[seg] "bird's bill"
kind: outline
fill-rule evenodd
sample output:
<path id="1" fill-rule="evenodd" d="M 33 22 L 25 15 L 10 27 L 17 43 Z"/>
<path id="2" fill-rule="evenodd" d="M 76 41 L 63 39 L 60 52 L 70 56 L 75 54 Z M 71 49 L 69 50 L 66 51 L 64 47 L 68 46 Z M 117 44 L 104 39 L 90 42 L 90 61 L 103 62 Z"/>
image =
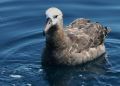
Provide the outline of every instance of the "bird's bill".
<path id="1" fill-rule="evenodd" d="M 44 31 L 43 30 L 44 35 L 47 33 L 51 26 L 50 21 L 50 19 L 47 19 L 47 20 Z"/>

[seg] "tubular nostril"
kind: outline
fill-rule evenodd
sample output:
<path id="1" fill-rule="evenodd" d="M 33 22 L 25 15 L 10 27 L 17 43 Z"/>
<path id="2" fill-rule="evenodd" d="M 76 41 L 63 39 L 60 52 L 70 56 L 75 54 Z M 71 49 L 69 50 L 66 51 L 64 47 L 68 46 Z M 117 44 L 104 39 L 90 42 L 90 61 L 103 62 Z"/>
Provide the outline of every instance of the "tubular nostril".
<path id="1" fill-rule="evenodd" d="M 49 21 L 49 25 L 51 22 L 53 21 Z"/>

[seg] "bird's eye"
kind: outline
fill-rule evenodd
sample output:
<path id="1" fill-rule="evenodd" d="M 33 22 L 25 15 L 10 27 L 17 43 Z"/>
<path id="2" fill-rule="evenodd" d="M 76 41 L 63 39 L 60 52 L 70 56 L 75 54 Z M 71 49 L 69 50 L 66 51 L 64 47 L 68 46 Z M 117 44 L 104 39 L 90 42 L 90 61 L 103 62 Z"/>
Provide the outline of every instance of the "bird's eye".
<path id="1" fill-rule="evenodd" d="M 57 18 L 59 16 L 57 15 L 56 15 L 52 18 Z"/>

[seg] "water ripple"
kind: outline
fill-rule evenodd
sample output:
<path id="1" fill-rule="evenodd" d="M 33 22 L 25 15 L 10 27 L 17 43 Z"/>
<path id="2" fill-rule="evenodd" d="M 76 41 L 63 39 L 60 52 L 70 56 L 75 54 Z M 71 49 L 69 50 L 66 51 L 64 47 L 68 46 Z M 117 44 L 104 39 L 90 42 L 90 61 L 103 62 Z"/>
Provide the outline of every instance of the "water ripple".
<path id="1" fill-rule="evenodd" d="M 34 31 L 31 32 L 22 34 L 18 36 L 19 37 L 13 40 L 8 42 L 9 43 L 4 45 L 7 45 L 5 49 L 5 46 L 4 49 L 2 53 L 4 56 L 7 54 L 7 57 L 11 55 L 11 54 L 17 52 L 15 51 L 19 51 L 19 49 L 21 49 L 25 47 L 25 46 L 29 46 L 34 44 L 40 44 L 42 46 L 44 43 L 42 42 L 45 40 L 41 38 L 43 34 L 41 33 L 43 32 L 40 33 L 36 31 L 32 32 Z M 43 44 L 41 44 L 39 43 L 43 43 Z"/>
<path id="2" fill-rule="evenodd" d="M 59 86 L 75 86 L 79 85 L 80 86 L 84 85 L 99 86 L 103 85 L 104 86 L 119 86 L 120 82 L 119 83 L 120 77 L 120 64 L 119 66 L 120 60 L 119 61 L 120 52 L 119 54 L 120 46 L 120 35 L 119 37 L 120 32 L 119 28 L 120 18 L 119 16 L 120 12 L 120 1 L 109 0 L 109 1 L 102 0 L 96 1 L 98 0 L 76 0 L 72 1 L 72 0 L 67 1 L 57 0 L 58 1 L 52 0 L 17 0 L 0 0 L 0 85 L 3 86 L 40 86 L 38 85 L 45 86 L 54 86 L 52 85 Z M 45 41 L 44 36 L 43 38 L 42 32 L 44 25 L 45 21 L 45 17 L 44 13 L 46 9 L 54 6 L 59 8 L 63 11 L 64 15 L 64 21 L 65 25 L 71 22 L 75 19 L 81 17 L 88 18 L 94 21 L 98 21 L 102 24 L 106 26 L 109 26 L 112 30 L 110 34 L 109 34 L 105 43 L 108 57 L 107 58 L 108 61 L 99 60 L 88 65 L 87 64 L 85 68 L 78 68 L 74 67 L 66 68 L 43 68 L 41 64 L 41 56 Z M 106 66 L 107 62 L 110 62 L 110 67 Z"/>

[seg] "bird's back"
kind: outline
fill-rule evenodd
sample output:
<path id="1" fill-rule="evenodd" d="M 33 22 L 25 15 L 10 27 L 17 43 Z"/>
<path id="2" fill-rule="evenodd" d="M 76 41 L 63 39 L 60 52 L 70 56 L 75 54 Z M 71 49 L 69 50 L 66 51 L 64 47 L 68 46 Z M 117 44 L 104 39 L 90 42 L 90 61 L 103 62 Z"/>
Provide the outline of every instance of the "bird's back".
<path id="1" fill-rule="evenodd" d="M 91 22 L 91 21 L 87 19 L 83 19 L 83 18 L 81 19 L 77 19 L 70 24 L 70 25 L 66 27 L 65 32 L 72 42 L 72 50 L 76 49 L 76 52 L 82 52 L 80 51 L 85 50 L 87 49 L 96 47 L 104 43 L 104 40 L 109 31 L 107 28 L 96 22 Z"/>

